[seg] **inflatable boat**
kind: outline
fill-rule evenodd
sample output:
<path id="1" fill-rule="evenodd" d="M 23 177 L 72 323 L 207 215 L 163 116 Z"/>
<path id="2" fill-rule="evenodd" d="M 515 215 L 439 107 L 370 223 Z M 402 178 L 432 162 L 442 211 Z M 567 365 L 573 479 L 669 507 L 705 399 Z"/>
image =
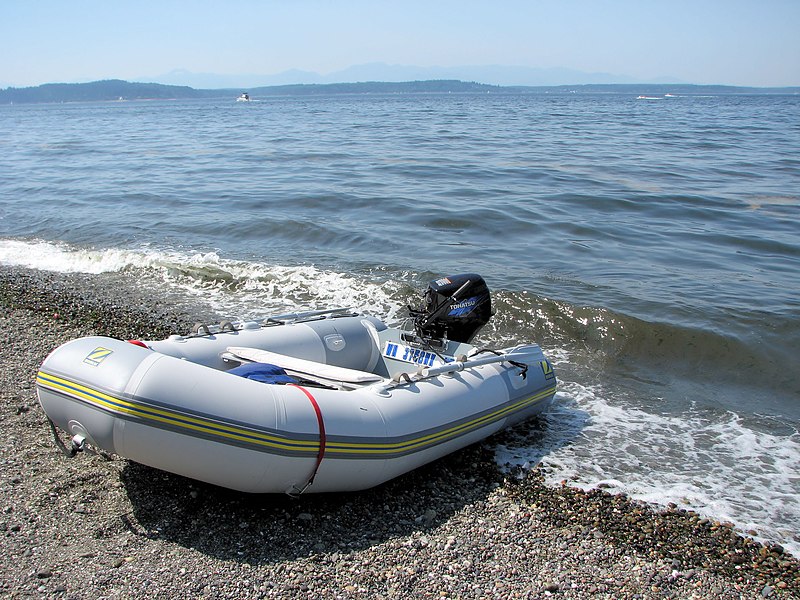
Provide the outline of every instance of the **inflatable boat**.
<path id="1" fill-rule="evenodd" d="M 83 449 L 103 450 L 145 465 L 244 492 L 293 494 L 359 490 L 372 487 L 475 442 L 547 409 L 556 391 L 556 378 L 550 363 L 535 343 L 496 351 L 470 343 L 492 314 L 490 292 L 480 275 L 466 274 L 438 279 L 428 286 L 421 309 L 410 309 L 409 327 L 391 328 L 375 317 L 341 308 L 275 316 L 261 321 L 242 321 L 196 326 L 193 333 L 157 341 L 120 340 L 95 336 L 72 340 L 53 351 L 41 366 L 36 381 L 39 400 L 51 424 L 56 440 L 71 456 Z M 65 443 L 57 427 L 70 437 Z"/>

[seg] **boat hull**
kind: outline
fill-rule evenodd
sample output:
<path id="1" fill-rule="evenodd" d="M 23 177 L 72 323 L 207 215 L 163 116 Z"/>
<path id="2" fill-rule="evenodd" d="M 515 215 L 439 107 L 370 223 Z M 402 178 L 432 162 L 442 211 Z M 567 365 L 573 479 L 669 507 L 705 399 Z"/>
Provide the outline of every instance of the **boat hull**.
<path id="1" fill-rule="evenodd" d="M 180 338 L 140 346 L 106 337 L 84 337 L 57 348 L 44 362 L 37 376 L 38 399 L 49 418 L 61 429 L 97 447 L 147 465 L 228 488 L 256 493 L 353 491 L 372 487 L 477 441 L 548 408 L 557 384 L 548 361 L 536 345 L 525 346 L 526 368 L 506 362 L 486 364 L 434 376 L 394 380 L 388 377 L 390 368 L 380 382 L 348 390 L 289 385 L 273 385 L 235 376 L 215 364 L 227 348 L 247 339 L 247 344 L 272 350 L 293 351 L 294 355 L 344 367 L 380 370 L 381 339 L 394 332 L 375 319 L 351 317 L 253 331 L 251 336 L 235 330 L 187 340 Z M 407 365 L 413 375 L 417 365 Z"/>

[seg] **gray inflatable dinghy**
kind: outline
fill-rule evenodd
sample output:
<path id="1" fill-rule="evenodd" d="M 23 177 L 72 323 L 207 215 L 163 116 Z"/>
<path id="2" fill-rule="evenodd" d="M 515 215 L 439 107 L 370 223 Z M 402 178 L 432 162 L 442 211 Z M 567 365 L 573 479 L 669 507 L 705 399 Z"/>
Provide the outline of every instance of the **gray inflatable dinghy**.
<path id="1" fill-rule="evenodd" d="M 471 340 L 492 315 L 490 293 L 480 275 L 467 274 L 431 281 L 422 310 L 412 310 L 413 328 L 390 328 L 376 318 L 343 308 L 277 316 L 258 322 L 237 322 L 199 328 L 196 333 L 157 341 L 132 342 L 97 336 L 75 339 L 54 350 L 42 365 L 36 379 L 39 400 L 52 424 L 71 435 L 72 453 L 89 445 L 156 468 L 232 489 L 257 493 L 289 493 L 345 491 L 372 487 L 475 442 L 547 409 L 556 393 L 556 375 L 538 345 L 532 344 L 496 351 L 473 345 Z"/>

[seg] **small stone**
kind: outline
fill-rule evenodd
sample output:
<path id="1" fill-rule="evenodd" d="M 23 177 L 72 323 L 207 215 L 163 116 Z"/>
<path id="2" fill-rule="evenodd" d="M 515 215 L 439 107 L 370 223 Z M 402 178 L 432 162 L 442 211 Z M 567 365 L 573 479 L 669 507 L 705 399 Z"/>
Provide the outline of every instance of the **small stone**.
<path id="1" fill-rule="evenodd" d="M 546 583 L 543 589 L 546 592 L 554 593 L 559 591 L 560 588 L 558 583 Z"/>
<path id="2" fill-rule="evenodd" d="M 765 585 L 761 592 L 762 597 L 766 598 L 771 596 L 772 595 L 774 591 L 773 587 L 769 585 Z"/>
<path id="3" fill-rule="evenodd" d="M 313 520 L 313 516 L 309 513 L 303 512 L 305 513 L 302 513 L 298 514 L 297 519 L 302 521 L 306 521 L 309 522 Z"/>
<path id="4" fill-rule="evenodd" d="M 51 577 L 52 575 L 52 571 L 48 569 L 41 569 L 36 573 L 36 577 L 40 579 L 46 579 Z"/>

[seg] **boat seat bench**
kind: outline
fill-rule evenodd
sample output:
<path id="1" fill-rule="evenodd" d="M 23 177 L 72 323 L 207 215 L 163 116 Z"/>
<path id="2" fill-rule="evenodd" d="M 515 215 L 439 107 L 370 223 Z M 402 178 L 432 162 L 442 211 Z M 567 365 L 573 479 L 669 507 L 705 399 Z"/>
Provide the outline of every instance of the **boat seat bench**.
<path id="1" fill-rule="evenodd" d="M 385 378 L 373 373 L 331 365 L 255 348 L 230 346 L 226 350 L 233 358 L 247 361 L 274 364 L 288 371 L 312 377 L 318 377 L 326 380 L 358 385 L 363 385 L 380 381 Z"/>

